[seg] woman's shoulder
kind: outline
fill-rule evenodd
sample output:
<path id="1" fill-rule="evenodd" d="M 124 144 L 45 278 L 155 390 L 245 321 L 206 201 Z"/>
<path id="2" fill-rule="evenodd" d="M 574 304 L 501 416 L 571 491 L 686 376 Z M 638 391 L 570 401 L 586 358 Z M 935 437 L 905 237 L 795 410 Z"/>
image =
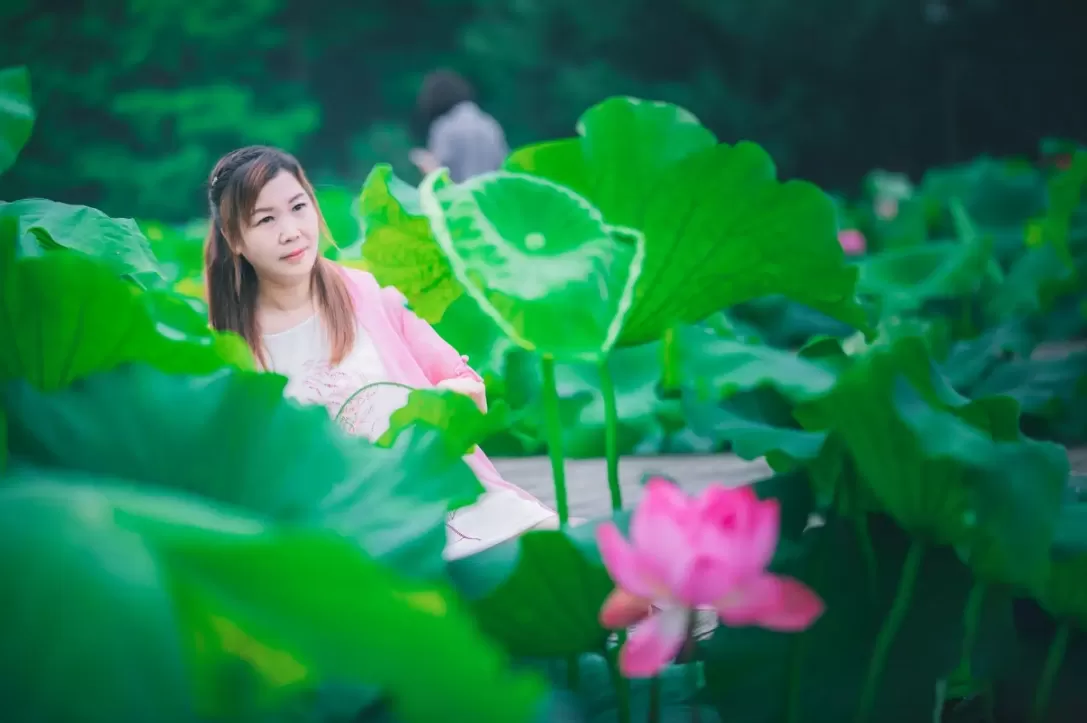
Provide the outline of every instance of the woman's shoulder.
<path id="1" fill-rule="evenodd" d="M 368 271 L 333 262 L 333 265 L 356 290 L 358 294 L 365 298 L 379 297 L 387 305 L 392 302 L 399 307 L 406 302 L 406 297 L 394 286 L 381 286 L 375 276 Z"/>
<path id="2" fill-rule="evenodd" d="M 375 291 L 379 288 L 379 284 L 373 274 L 365 270 L 349 266 L 327 259 L 325 260 L 351 285 L 364 292 L 371 292 Z"/>
<path id="3" fill-rule="evenodd" d="M 494 117 L 472 101 L 463 101 L 435 120 L 431 127 L 431 133 L 436 135 L 449 134 L 453 135 L 485 128 L 492 131 L 500 130 L 501 126 Z"/>

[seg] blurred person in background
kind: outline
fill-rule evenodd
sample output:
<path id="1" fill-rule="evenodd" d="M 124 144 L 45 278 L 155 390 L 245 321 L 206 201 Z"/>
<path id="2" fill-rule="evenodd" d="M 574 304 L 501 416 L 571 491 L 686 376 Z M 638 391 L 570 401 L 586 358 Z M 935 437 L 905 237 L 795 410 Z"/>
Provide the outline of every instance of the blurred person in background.
<path id="1" fill-rule="evenodd" d="M 424 175 L 442 167 L 448 168 L 452 181 L 460 182 L 477 175 L 498 170 L 509 151 L 504 132 L 500 124 L 477 105 L 475 90 L 469 82 L 454 70 L 441 69 L 429 73 L 423 80 L 417 99 L 416 111 L 421 130 L 427 139 L 425 148 L 412 149 L 410 159 Z"/>

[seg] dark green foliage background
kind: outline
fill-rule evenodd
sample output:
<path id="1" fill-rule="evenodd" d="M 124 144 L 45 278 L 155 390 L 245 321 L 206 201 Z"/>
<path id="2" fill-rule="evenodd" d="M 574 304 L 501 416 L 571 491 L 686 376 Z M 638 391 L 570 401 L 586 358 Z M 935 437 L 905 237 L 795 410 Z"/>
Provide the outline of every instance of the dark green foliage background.
<path id="1" fill-rule="evenodd" d="M 570 134 L 578 114 L 609 95 L 624 94 L 675 102 L 693 111 L 726 142 L 753 139 L 769 150 L 785 176 L 803 176 L 830 190 L 852 191 L 869 168 L 883 167 L 917 176 L 926 168 L 989 154 L 1033 155 L 1042 136 L 1082 138 L 1087 119 L 1087 59 L 1076 30 L 1083 12 L 1073 0 L 821 0 L 804 4 L 787 0 L 708 0 L 512 3 L 502 0 L 405 0 L 395 3 L 330 0 L 103 0 L 84 7 L 56 0 L 7 0 L 0 9 L 0 67 L 25 64 L 30 68 L 39 124 L 18 165 L 0 181 L 0 200 L 36 196 L 99 207 L 109 215 L 183 222 L 203 213 L 202 185 L 217 155 L 250 141 L 281 145 L 298 154 L 317 181 L 357 189 L 374 162 L 388 161 L 409 181 L 416 180 L 406 154 L 415 141 L 411 110 L 421 75 L 440 64 L 460 68 L 479 85 L 484 103 L 505 126 L 512 146 Z"/>

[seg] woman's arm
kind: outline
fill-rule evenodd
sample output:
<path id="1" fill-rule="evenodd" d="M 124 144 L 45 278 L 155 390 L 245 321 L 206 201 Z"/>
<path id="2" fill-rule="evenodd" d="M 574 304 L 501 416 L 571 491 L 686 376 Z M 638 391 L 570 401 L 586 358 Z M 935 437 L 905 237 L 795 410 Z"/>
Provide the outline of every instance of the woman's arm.
<path id="1" fill-rule="evenodd" d="M 436 386 L 444 387 L 470 396 L 484 412 L 487 408 L 485 387 L 482 377 L 467 364 L 468 357 L 463 356 L 439 335 L 430 324 L 420 318 L 406 306 L 406 299 L 396 288 L 391 286 L 382 288 L 381 293 L 391 319 L 396 324 L 416 361 L 429 381 Z"/>

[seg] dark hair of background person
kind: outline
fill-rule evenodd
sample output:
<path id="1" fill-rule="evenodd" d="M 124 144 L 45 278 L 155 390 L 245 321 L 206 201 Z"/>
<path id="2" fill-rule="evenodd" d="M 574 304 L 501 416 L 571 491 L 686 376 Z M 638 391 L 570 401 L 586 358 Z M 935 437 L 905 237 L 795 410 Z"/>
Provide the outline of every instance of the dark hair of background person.
<path id="1" fill-rule="evenodd" d="M 428 73 L 423 80 L 416 101 L 415 133 L 424 141 L 433 122 L 462 102 L 469 101 L 475 102 L 477 98 L 475 89 L 469 81 L 456 71 L 446 68 L 442 68 Z"/>

